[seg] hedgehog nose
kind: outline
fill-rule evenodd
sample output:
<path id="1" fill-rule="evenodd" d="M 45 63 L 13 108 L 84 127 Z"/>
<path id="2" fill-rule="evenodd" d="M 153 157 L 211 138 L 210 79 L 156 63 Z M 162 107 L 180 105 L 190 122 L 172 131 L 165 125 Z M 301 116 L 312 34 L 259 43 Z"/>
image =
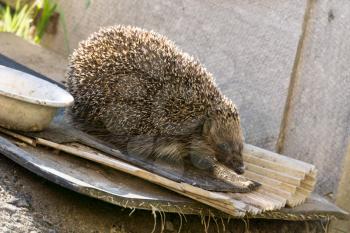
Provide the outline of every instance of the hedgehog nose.
<path id="1" fill-rule="evenodd" d="M 240 174 L 244 174 L 245 168 L 245 166 L 243 165 L 234 169 L 236 173 L 242 175 Z"/>

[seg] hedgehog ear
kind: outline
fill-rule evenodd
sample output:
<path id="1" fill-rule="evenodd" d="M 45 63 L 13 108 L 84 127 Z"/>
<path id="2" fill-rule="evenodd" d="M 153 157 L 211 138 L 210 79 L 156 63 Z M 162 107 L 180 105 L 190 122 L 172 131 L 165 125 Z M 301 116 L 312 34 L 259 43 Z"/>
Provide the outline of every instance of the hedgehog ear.
<path id="1" fill-rule="evenodd" d="M 210 130 L 212 126 L 212 119 L 211 119 L 207 117 L 208 118 L 205 118 L 203 125 L 202 131 L 202 135 L 208 135 Z"/>

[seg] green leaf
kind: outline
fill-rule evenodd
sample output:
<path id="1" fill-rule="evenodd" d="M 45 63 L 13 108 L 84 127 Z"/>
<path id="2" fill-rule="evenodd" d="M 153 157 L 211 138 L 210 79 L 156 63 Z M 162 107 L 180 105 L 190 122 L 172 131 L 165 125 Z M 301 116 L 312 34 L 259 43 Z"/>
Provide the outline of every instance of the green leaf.
<path id="1" fill-rule="evenodd" d="M 36 29 L 35 42 L 38 43 L 40 42 L 42 38 L 49 23 L 50 19 L 55 12 L 56 8 L 57 8 L 57 4 L 50 0 L 42 0 L 41 3 L 41 8 L 37 9 L 42 12 L 41 13 L 39 18 L 37 22 Z"/>
<path id="2" fill-rule="evenodd" d="M 56 11 L 59 12 L 61 17 L 59 17 L 60 22 L 63 26 L 65 41 L 65 43 L 69 43 L 68 42 L 67 30 L 64 17 L 62 12 L 58 10 L 58 6 L 55 0 L 37 0 L 30 4 L 21 4 L 21 0 L 16 0 L 15 8 L 11 10 L 9 4 L 4 7 L 0 5 L 0 31 L 11 32 L 26 39 L 34 40 L 34 42 L 39 43 L 44 35 L 49 24 L 51 18 L 55 13 Z M 86 3 L 86 9 L 91 4 L 92 0 L 88 0 Z M 34 36 L 32 33 L 32 29 L 35 27 Z M 35 18 L 35 25 L 32 24 Z"/>

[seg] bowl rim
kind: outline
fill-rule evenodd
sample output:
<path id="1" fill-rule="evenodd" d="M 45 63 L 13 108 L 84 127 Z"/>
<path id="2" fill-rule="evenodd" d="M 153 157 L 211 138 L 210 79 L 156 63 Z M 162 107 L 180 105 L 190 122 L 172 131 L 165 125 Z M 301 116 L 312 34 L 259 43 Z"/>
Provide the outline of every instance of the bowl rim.
<path id="1" fill-rule="evenodd" d="M 0 66 L 0 71 L 2 67 L 3 68 L 19 74 L 24 74 L 34 79 L 38 79 L 41 81 L 54 88 L 59 88 L 63 95 L 67 97 L 65 101 L 59 101 L 44 99 L 37 98 L 25 95 L 21 95 L 13 92 L 9 92 L 2 90 L 0 85 L 0 95 L 2 95 L 11 98 L 34 104 L 52 107 L 67 107 L 72 105 L 74 101 L 73 97 L 69 92 L 55 84 L 43 79 L 25 72 L 5 66 L 1 65 Z"/>

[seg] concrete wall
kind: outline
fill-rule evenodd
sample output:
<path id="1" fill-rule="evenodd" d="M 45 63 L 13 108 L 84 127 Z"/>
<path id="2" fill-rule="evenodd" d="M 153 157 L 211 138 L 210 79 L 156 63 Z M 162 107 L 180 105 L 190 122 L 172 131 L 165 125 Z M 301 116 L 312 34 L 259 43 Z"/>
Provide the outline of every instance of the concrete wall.
<path id="1" fill-rule="evenodd" d="M 222 91 L 238 105 L 247 142 L 262 147 L 284 153 L 290 156 L 316 164 L 319 170 L 319 179 L 317 191 L 322 194 L 336 192 L 343 165 L 343 160 L 350 135 L 350 72 L 348 62 L 350 58 L 350 2 L 343 0 L 322 0 L 270 1 L 188 0 L 176 1 L 164 0 L 140 1 L 132 0 L 128 1 L 96 0 L 86 10 L 84 1 L 58 0 L 66 22 L 70 49 L 76 48 L 79 41 L 85 38 L 101 26 L 117 24 L 129 24 L 154 30 L 165 35 L 185 51 L 199 58 L 204 65 L 214 74 Z M 60 25 L 58 34 L 45 37 L 45 45 L 58 52 L 67 55 L 63 26 Z"/>
<path id="2" fill-rule="evenodd" d="M 291 94 L 288 118 L 284 132 L 285 136 L 281 153 L 315 164 L 320 172 L 318 180 L 318 191 L 322 193 L 334 192 L 337 188 L 350 135 L 350 68 L 349 64 L 350 58 L 350 2 L 339 0 L 330 1 L 320 0 L 312 3 L 307 31 L 305 35 L 303 47 L 299 57 L 300 61 L 295 76 L 291 85 L 295 88 Z"/>

